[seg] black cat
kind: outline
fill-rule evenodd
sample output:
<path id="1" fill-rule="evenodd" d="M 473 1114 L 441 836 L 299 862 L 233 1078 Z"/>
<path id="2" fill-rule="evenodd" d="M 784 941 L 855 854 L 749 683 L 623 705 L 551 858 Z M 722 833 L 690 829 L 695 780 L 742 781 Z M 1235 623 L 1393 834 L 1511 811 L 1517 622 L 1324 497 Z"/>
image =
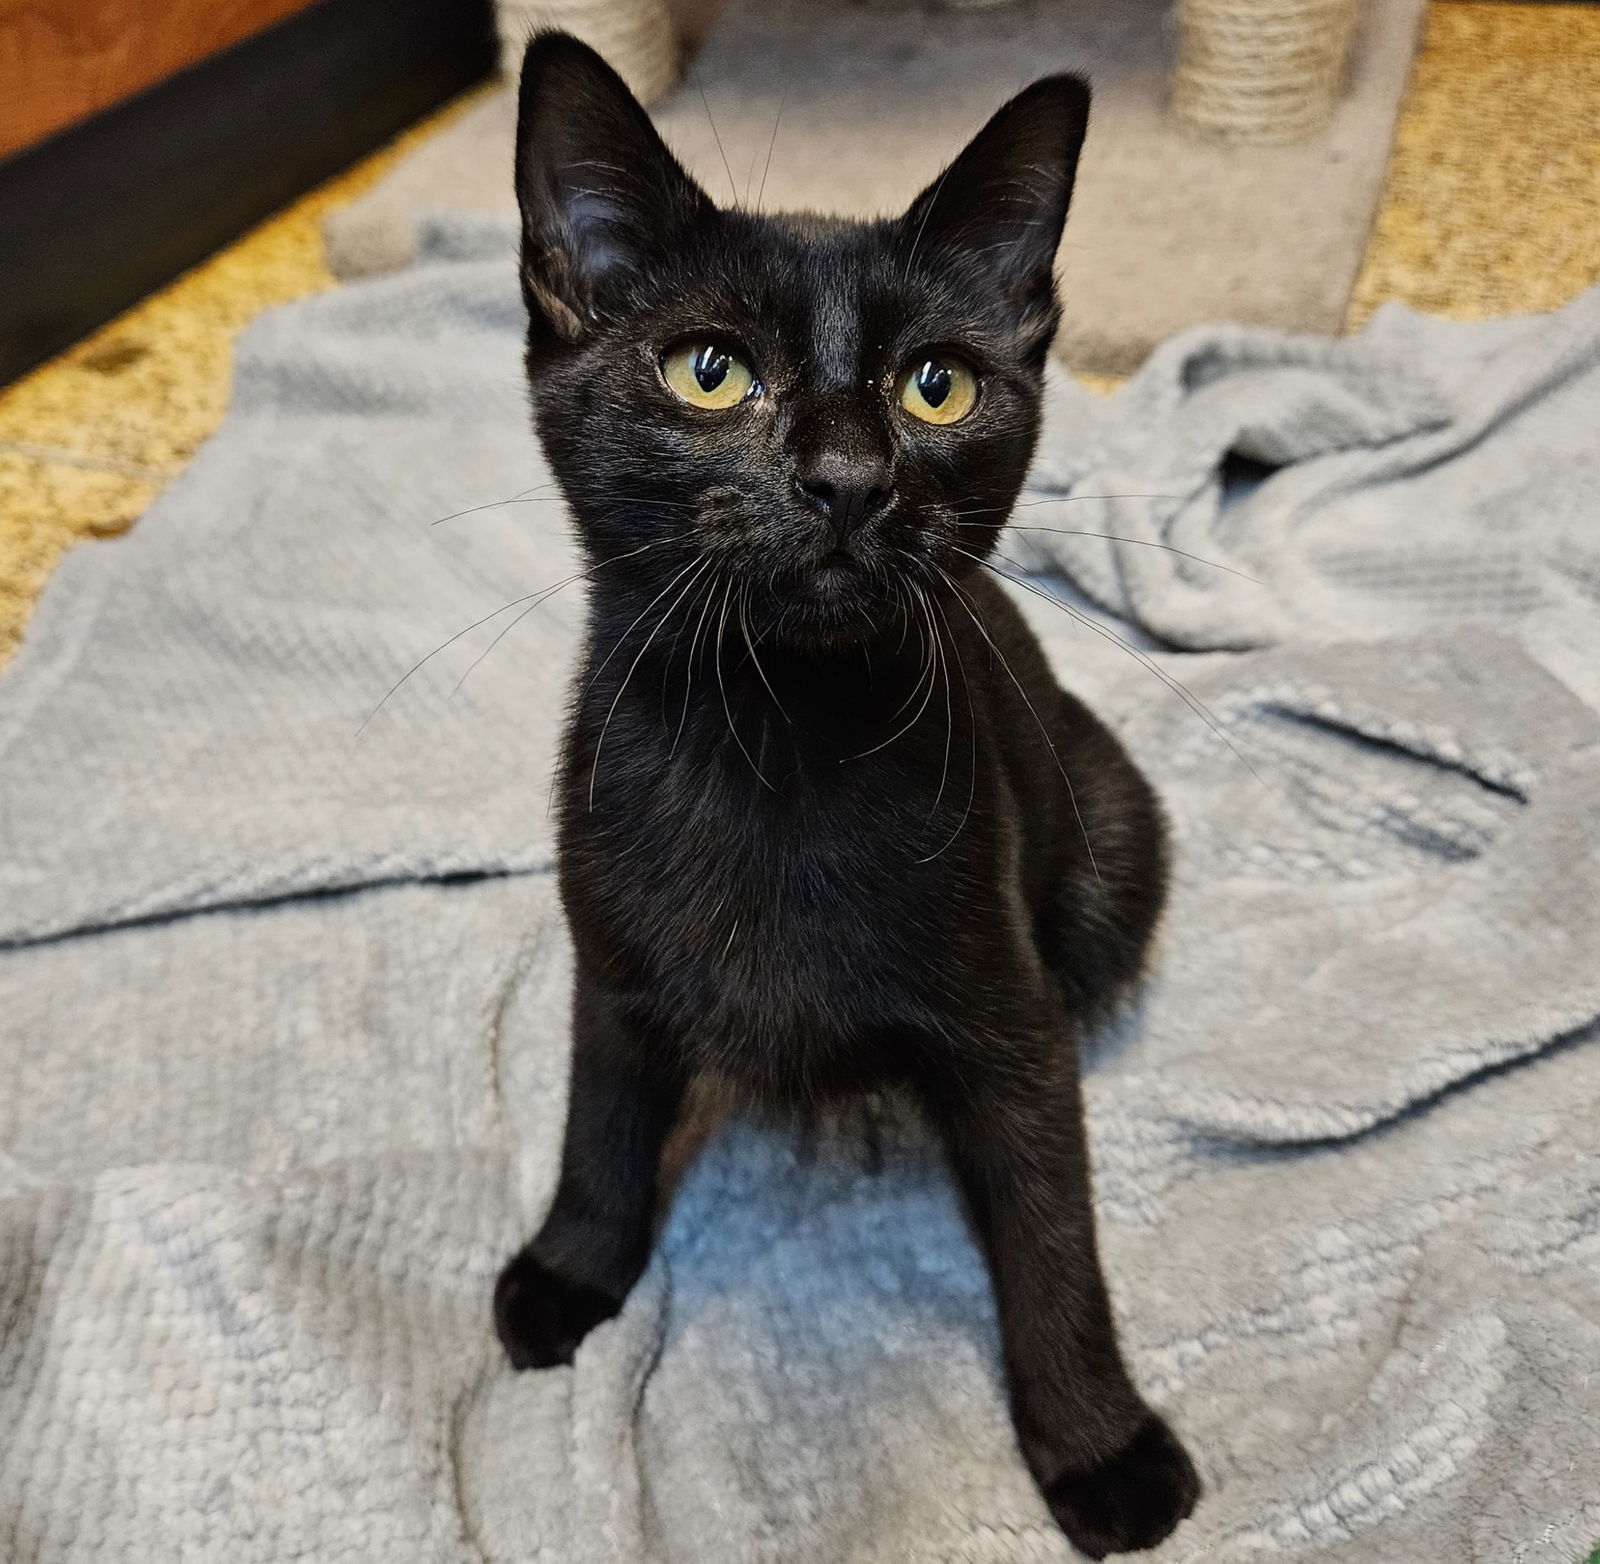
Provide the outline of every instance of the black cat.
<path id="1" fill-rule="evenodd" d="M 1066 75 L 1043 79 L 1007 103 L 902 218 L 859 223 L 719 209 L 676 163 L 616 74 L 575 39 L 546 33 L 531 43 L 522 72 L 517 168 L 530 377 L 540 437 L 574 514 L 592 569 L 587 659 L 574 698 L 560 783 L 561 887 L 577 960 L 570 1109 L 559 1188 L 541 1232 L 506 1268 L 495 1296 L 499 1337 L 519 1368 L 567 1363 L 589 1329 L 616 1313 L 647 1261 L 660 1156 L 692 1081 L 712 1076 L 757 1100 L 811 1104 L 837 1093 L 892 1086 L 918 1097 L 946 1143 L 993 1273 L 1020 1449 L 1066 1535 L 1089 1555 L 1154 1546 L 1193 1508 L 1200 1487 L 1187 1453 L 1129 1383 L 1097 1259 L 1078 1074 L 1080 1034 L 1137 976 L 1164 895 L 1163 823 L 1149 788 L 1107 729 L 1054 682 L 1039 645 L 981 566 L 1016 497 L 1036 441 L 1042 368 L 1058 315 L 1052 268 L 1089 110 L 1087 86 Z"/>

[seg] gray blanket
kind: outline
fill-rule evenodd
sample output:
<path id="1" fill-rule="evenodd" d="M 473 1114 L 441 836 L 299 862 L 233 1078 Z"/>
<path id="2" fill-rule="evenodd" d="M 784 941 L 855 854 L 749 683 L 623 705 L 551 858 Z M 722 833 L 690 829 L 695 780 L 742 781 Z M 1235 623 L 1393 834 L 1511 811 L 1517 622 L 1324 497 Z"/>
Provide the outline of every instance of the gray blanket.
<path id="1" fill-rule="evenodd" d="M 276 312 L 245 337 L 228 425 L 130 537 L 67 558 L 0 693 L 0 1550 L 8 1564 L 72 1561 L 988 1564 L 1071 1559 L 1022 1469 L 1005 1416 L 986 1280 L 937 1157 L 913 1126 L 889 1125 L 878 1164 L 844 1127 L 810 1148 L 754 1126 L 727 1129 L 688 1175 L 641 1288 L 566 1370 L 515 1376 L 492 1344 L 486 1304 L 499 1260 L 533 1228 L 550 1193 L 563 1114 L 567 948 L 552 884 L 547 788 L 582 587 L 514 604 L 574 568 L 561 511 L 525 426 L 515 288 L 503 229 L 436 225 L 412 271 Z M 1088 1090 L 1106 1260 L 1136 1374 L 1197 1450 L 1209 1497 L 1154 1559 L 1572 1564 L 1600 1531 L 1600 296 L 1541 319 L 1456 327 L 1390 310 L 1344 345 L 1218 328 L 1177 339 L 1108 404 L 1061 381 L 1026 507 L 1003 551 L 1064 678 L 1113 719 L 1167 797 L 1178 837 L 1176 888 L 1156 972 L 1136 1008 L 1095 1048 Z M 382 702 L 411 664 L 478 619 Z"/>

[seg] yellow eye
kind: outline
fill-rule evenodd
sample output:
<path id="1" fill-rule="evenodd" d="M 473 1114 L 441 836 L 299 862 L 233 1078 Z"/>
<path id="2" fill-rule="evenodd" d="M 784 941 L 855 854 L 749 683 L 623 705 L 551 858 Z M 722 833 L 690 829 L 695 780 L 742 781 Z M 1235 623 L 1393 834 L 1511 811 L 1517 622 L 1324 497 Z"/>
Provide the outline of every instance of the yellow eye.
<path id="1" fill-rule="evenodd" d="M 733 407 L 750 395 L 756 384 L 753 371 L 729 349 L 719 343 L 701 340 L 684 343 L 668 351 L 661 361 L 661 372 L 669 388 L 684 401 L 701 408 L 719 410 Z"/>
<path id="2" fill-rule="evenodd" d="M 953 424 L 967 415 L 976 402 L 978 386 L 974 373 L 959 361 L 952 358 L 930 356 L 916 362 L 902 374 L 899 384 L 899 399 L 902 407 L 919 420 L 938 425 Z"/>

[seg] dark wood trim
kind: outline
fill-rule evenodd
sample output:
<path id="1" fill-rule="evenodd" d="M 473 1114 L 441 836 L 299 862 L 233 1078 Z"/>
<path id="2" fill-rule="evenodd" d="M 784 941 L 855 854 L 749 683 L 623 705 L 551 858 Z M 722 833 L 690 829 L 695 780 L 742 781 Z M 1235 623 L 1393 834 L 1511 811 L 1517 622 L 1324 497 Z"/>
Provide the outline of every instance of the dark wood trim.
<path id="1" fill-rule="evenodd" d="M 0 157 L 19 152 L 286 18 L 314 0 L 0 0 Z"/>
<path id="2" fill-rule="evenodd" d="M 494 69 L 496 55 L 490 0 L 318 0 L 305 10 L 0 164 L 0 383 L 10 380 L 79 338 Z"/>

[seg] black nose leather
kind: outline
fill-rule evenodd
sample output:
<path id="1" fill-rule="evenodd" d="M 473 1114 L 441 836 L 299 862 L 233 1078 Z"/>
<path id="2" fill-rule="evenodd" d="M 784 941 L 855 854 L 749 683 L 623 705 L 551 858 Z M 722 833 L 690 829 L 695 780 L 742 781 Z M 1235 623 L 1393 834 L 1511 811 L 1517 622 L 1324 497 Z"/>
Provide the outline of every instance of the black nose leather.
<path id="1" fill-rule="evenodd" d="M 892 474 L 888 462 L 875 455 L 852 455 L 828 451 L 804 464 L 797 474 L 797 485 L 808 502 L 830 521 L 837 543 L 842 543 L 871 515 L 885 506 L 892 496 Z"/>

